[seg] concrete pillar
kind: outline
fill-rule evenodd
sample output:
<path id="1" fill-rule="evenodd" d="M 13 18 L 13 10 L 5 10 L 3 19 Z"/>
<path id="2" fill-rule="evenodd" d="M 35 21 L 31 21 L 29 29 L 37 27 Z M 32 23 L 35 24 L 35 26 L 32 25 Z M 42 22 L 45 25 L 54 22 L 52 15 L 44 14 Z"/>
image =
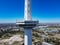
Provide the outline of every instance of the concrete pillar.
<path id="1" fill-rule="evenodd" d="M 32 20 L 31 13 L 31 0 L 25 0 L 24 11 L 24 19 L 28 21 Z"/>
<path id="2" fill-rule="evenodd" d="M 32 45 L 32 29 L 30 28 L 24 28 L 24 45 Z"/>

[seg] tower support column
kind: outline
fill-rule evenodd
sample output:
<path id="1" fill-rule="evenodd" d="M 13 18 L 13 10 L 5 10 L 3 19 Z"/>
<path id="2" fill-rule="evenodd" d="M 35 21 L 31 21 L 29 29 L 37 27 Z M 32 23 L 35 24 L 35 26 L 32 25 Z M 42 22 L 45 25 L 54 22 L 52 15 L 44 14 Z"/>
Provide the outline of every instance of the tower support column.
<path id="1" fill-rule="evenodd" d="M 24 45 L 32 45 L 32 28 L 24 28 Z"/>
<path id="2" fill-rule="evenodd" d="M 24 19 L 27 21 L 31 21 L 32 20 L 31 13 L 31 0 L 25 0 L 24 11 Z"/>

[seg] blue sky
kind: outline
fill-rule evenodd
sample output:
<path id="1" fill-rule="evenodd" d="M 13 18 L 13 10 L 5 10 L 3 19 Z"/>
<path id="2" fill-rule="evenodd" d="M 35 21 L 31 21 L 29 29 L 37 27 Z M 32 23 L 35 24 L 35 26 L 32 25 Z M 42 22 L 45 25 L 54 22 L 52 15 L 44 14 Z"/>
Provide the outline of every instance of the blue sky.
<path id="1" fill-rule="evenodd" d="M 54 23 L 58 22 L 59 24 L 60 20 L 60 0 L 32 0 L 32 16 L 34 20 L 38 20 L 43 23 L 51 23 L 49 22 Z M 16 20 L 22 20 L 24 15 L 24 0 L 0 0 L 0 23 L 9 23 L 16 22 Z"/>

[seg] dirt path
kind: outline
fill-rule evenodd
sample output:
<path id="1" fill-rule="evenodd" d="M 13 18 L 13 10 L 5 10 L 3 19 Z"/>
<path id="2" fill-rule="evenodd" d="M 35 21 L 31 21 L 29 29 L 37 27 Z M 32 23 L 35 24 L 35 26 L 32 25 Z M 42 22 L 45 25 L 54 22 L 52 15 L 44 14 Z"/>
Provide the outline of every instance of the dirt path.
<path id="1" fill-rule="evenodd" d="M 20 35 L 15 35 L 11 37 L 12 38 L 0 40 L 0 42 L 8 42 L 10 44 L 14 43 L 16 41 L 23 41 L 23 40 Z"/>

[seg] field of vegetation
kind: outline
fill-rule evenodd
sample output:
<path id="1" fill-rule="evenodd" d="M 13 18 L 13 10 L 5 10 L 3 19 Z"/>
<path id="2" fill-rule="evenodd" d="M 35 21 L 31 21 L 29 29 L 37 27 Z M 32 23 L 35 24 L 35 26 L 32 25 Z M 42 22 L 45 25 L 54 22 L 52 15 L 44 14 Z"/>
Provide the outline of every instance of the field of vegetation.
<path id="1" fill-rule="evenodd" d="M 41 45 L 43 41 L 44 43 L 44 41 L 50 43 L 54 45 L 60 45 L 60 35 L 57 37 L 55 37 L 56 34 L 60 34 L 60 30 L 57 31 L 59 32 L 49 32 L 46 30 L 50 30 L 48 31 L 53 30 L 57 29 L 58 28 L 53 28 L 49 27 L 51 28 L 38 28 L 33 30 L 32 35 L 33 33 L 32 40 L 32 44 L 34 45 L 39 42 Z M 8 39 L 14 35 L 22 35 L 21 38 L 24 39 L 24 30 L 20 30 L 20 29 L 17 31 L 12 31 L 8 30 L 0 32 L 0 40 L 4 39 Z M 11 45 L 23 45 L 23 42 L 20 42 L 16 41 Z M 9 45 L 7 44 L 3 43 L 5 44 L 3 45 Z M 0 44 L 2 45 L 1 42 Z M 47 31 L 47 32 L 46 33 L 46 31 Z"/>

